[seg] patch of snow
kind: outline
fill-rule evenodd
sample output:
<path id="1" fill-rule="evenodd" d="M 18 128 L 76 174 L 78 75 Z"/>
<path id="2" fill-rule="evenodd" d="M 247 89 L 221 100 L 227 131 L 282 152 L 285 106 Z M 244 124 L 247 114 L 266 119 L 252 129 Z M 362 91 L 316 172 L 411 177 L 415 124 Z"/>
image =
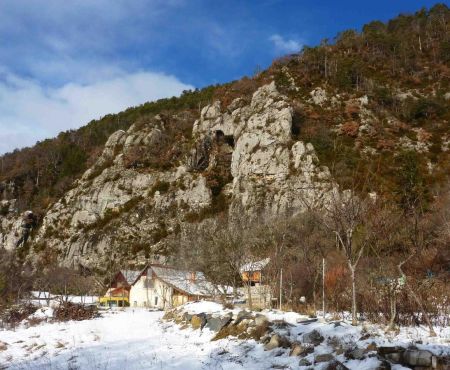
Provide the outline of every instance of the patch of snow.
<path id="1" fill-rule="evenodd" d="M 45 319 L 51 318 L 53 317 L 53 313 L 54 311 L 52 307 L 42 307 L 37 310 L 32 314 L 28 317 L 28 321 L 30 319 L 40 319 L 44 320 Z"/>
<path id="2" fill-rule="evenodd" d="M 183 311 L 187 312 L 191 314 L 208 313 L 221 313 L 225 312 L 223 305 L 215 302 L 209 301 L 200 301 L 198 302 L 192 302 L 186 303 L 183 307 Z"/>
<path id="3" fill-rule="evenodd" d="M 250 262 L 241 266 L 240 268 L 240 272 L 248 272 L 259 271 L 263 269 L 267 266 L 270 261 L 270 258 L 265 258 L 267 259 L 259 260 L 261 261 Z"/>

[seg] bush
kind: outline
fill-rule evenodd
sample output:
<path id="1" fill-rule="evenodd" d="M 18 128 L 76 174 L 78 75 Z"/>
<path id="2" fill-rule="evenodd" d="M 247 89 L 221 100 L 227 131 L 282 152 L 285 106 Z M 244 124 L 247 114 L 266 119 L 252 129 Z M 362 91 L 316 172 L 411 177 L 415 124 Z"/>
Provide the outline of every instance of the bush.
<path id="1" fill-rule="evenodd" d="M 150 190 L 149 192 L 149 196 L 153 196 L 157 191 L 162 194 L 168 191 L 170 187 L 170 183 L 169 182 L 157 180 Z"/>
<path id="2" fill-rule="evenodd" d="M 404 103 L 403 112 L 402 118 L 409 122 L 414 121 L 419 121 L 427 119 L 434 119 L 439 117 L 443 115 L 447 110 L 446 106 L 442 102 L 432 96 L 427 98 L 422 98 L 415 100 L 411 98 L 407 99 Z"/>
<path id="3" fill-rule="evenodd" d="M 2 204 L 0 207 L 0 215 L 3 216 L 7 216 L 9 211 L 9 204 Z"/>
<path id="4" fill-rule="evenodd" d="M 0 319 L 2 323 L 8 327 L 14 327 L 29 316 L 34 313 L 37 309 L 36 307 L 30 304 L 17 304 L 7 309 L 1 314 Z"/>

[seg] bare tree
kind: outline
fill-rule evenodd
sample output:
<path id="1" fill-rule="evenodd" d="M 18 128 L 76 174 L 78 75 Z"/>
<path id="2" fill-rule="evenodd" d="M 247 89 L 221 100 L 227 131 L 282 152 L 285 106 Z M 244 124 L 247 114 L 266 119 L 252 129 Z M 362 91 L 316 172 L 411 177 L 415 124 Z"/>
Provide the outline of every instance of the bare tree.
<path id="1" fill-rule="evenodd" d="M 405 243 L 403 246 L 403 257 L 397 265 L 397 269 L 404 282 L 405 287 L 410 295 L 416 303 L 422 313 L 424 321 L 425 321 L 429 329 L 429 336 L 437 336 L 426 309 L 421 299 L 410 283 L 410 280 L 405 271 L 405 265 L 409 263 L 413 258 L 428 248 L 434 238 L 433 231 L 433 226 L 429 222 L 430 220 L 423 214 L 422 210 L 414 208 L 406 219 L 406 233 L 407 238 Z"/>
<path id="2" fill-rule="evenodd" d="M 358 265 L 364 252 L 369 244 L 370 237 L 366 227 L 368 215 L 370 214 L 371 200 L 364 199 L 359 198 L 353 190 L 347 190 L 341 193 L 336 190 L 331 193 L 330 200 L 324 204 L 322 210 L 316 210 L 319 219 L 324 227 L 333 234 L 336 240 L 336 246 L 338 250 L 342 251 L 346 259 L 350 274 L 352 297 L 352 324 L 356 325 L 358 321 L 357 315 L 358 311 L 357 306 L 357 301 L 356 274 Z"/>
<path id="3" fill-rule="evenodd" d="M 181 234 L 170 242 L 177 251 L 175 260 L 182 261 L 180 266 L 189 271 L 199 271 L 203 272 L 208 280 L 222 292 L 226 291 L 226 287 L 232 287 L 236 295 L 237 288 L 241 281 L 239 269 L 245 260 L 242 250 L 244 243 L 244 229 L 234 228 L 229 224 L 227 219 L 217 221 L 210 220 L 200 226 L 198 225 L 192 225 L 187 232 Z M 221 299 L 225 300 L 225 295 L 223 294 Z M 192 249 L 192 245 L 197 246 Z"/>

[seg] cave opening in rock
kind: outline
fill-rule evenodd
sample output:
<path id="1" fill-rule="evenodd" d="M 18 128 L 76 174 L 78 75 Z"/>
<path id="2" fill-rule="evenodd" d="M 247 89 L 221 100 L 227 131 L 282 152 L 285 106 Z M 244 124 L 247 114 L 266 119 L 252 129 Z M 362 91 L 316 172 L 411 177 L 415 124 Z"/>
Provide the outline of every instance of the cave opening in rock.
<path id="1" fill-rule="evenodd" d="M 299 134 L 300 136 L 301 127 L 305 120 L 305 119 L 304 115 L 301 112 L 295 111 L 294 112 L 292 119 L 291 133 L 294 138 L 298 138 Z"/>
<path id="2" fill-rule="evenodd" d="M 234 144 L 234 139 L 233 135 L 225 135 L 222 130 L 216 130 L 215 133 L 216 138 L 216 142 L 221 143 L 225 143 L 234 148 L 235 142 Z"/>

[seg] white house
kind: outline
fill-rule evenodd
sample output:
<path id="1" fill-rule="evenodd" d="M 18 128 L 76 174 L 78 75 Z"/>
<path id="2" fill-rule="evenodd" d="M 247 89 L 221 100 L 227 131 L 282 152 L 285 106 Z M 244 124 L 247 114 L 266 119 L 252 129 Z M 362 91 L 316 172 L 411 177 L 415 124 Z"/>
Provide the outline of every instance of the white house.
<path id="1" fill-rule="evenodd" d="M 200 272 L 195 272 L 179 270 L 171 267 L 160 265 L 150 264 L 145 267 L 137 277 L 131 286 L 129 300 L 131 307 L 153 307 L 163 309 L 180 305 L 190 301 L 213 297 L 215 293 L 214 286 L 205 279 L 204 275 Z"/>

